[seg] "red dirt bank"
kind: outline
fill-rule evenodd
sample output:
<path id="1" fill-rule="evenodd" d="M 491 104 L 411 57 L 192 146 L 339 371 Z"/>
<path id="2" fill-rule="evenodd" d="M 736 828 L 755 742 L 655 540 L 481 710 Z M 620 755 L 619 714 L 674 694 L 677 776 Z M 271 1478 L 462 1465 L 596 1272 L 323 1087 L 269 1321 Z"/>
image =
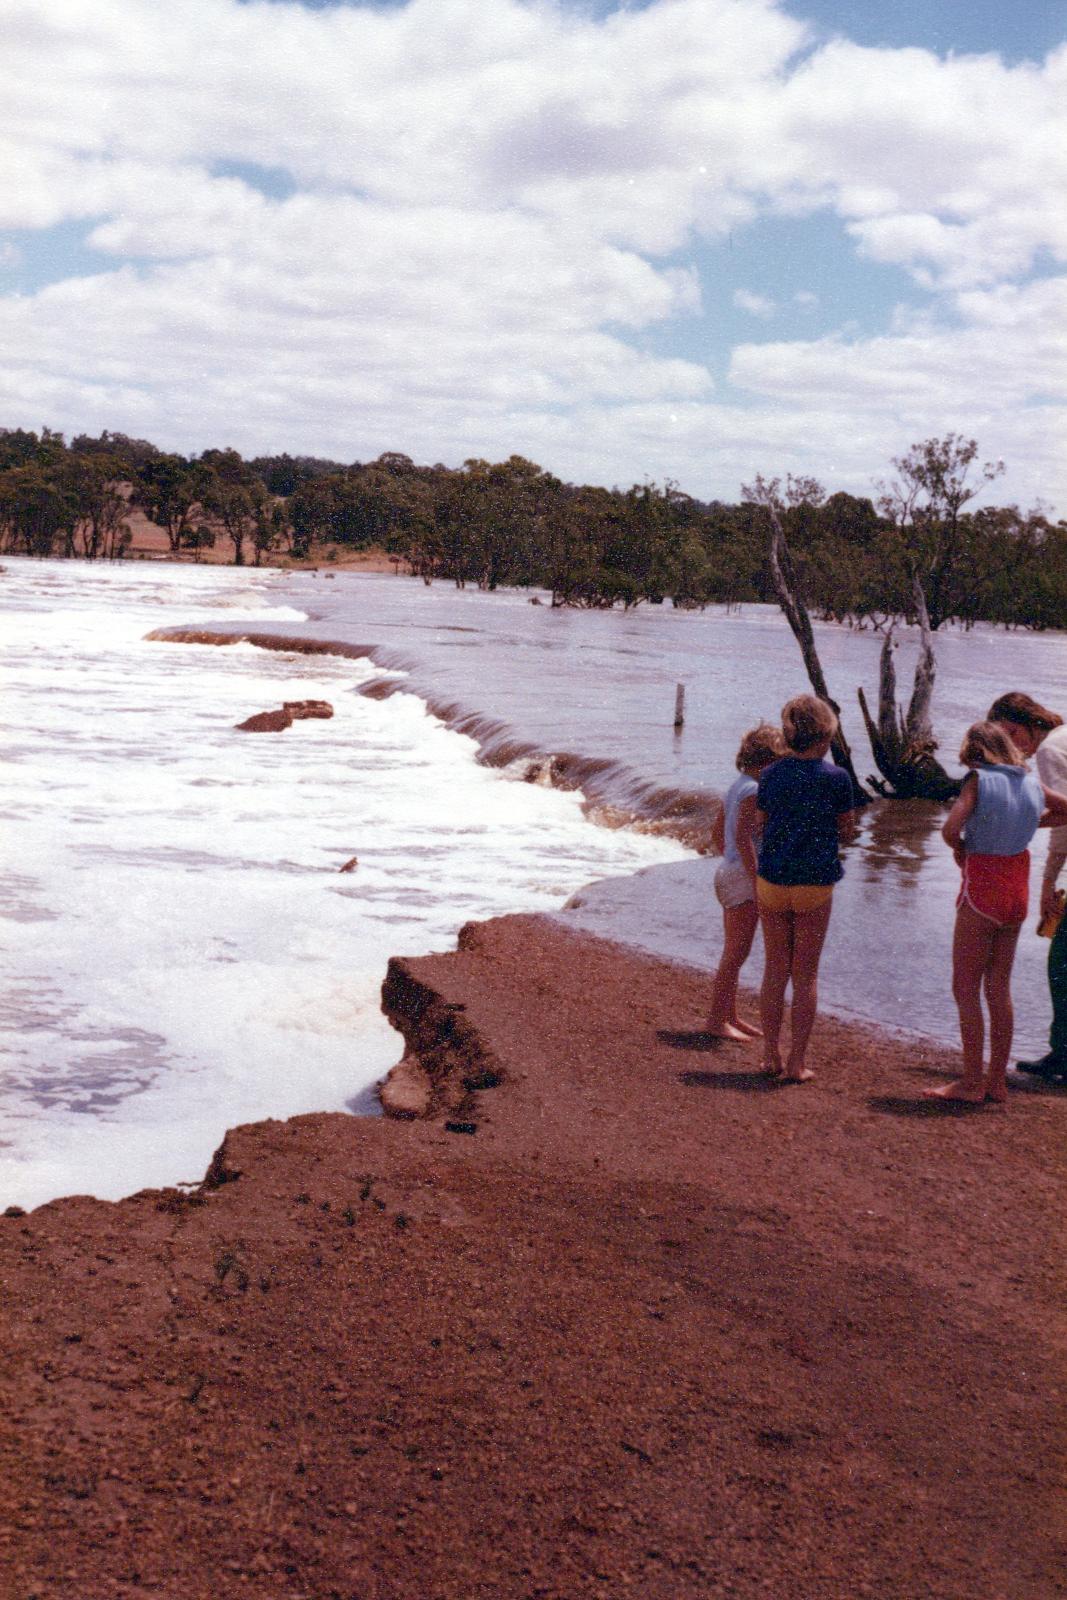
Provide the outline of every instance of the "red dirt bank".
<path id="1" fill-rule="evenodd" d="M 841 1024 L 819 1024 L 820 1081 L 806 1090 L 772 1090 L 754 1075 L 751 1050 L 693 1039 L 708 998 L 706 980 L 573 935 L 543 918 L 517 917 L 466 930 L 459 953 L 392 964 L 386 1002 L 434 1079 L 437 1114 L 416 1123 L 315 1115 L 230 1132 L 200 1193 L 144 1192 L 116 1205 L 75 1197 L 0 1222 L 4 1370 L 0 1380 L 0 1592 L 6 1600 L 93 1600 L 103 1596 L 285 1600 L 570 1600 L 577 1596 L 805 1600 L 1031 1600 L 1063 1593 L 1062 1446 L 1064 1098 L 1051 1091 L 1014 1094 L 1009 1114 L 921 1107 L 918 1090 L 948 1059 Z"/>

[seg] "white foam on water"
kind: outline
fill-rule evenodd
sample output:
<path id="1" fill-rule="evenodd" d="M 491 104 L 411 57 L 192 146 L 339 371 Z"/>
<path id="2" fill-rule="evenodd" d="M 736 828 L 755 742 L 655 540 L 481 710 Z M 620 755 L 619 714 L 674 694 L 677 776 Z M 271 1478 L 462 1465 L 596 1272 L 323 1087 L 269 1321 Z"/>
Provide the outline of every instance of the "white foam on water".
<path id="1" fill-rule="evenodd" d="M 274 603 L 273 575 L 183 567 L 121 568 L 14 560 L 0 581 L 4 691 L 0 807 L 5 823 L 0 875 L 0 916 L 7 934 L 0 957 L 8 1038 L 0 1058 L 0 1203 L 29 1206 L 72 1191 L 113 1199 L 142 1187 L 199 1179 L 227 1126 L 312 1110 L 373 1109 L 369 1089 L 400 1055 L 402 1044 L 379 1010 L 387 957 L 450 948 L 463 921 L 515 910 L 554 909 L 586 882 L 684 856 L 675 841 L 593 827 L 581 814 L 580 797 L 522 783 L 477 764 L 474 742 L 445 728 L 409 693 L 378 701 L 358 695 L 358 684 L 382 673 L 368 662 L 272 653 L 241 644 L 224 648 L 146 642 L 144 633 L 169 623 L 300 620 L 304 613 Z M 242 735 L 233 724 L 286 699 L 329 699 L 334 719 L 301 721 L 279 735 Z"/>

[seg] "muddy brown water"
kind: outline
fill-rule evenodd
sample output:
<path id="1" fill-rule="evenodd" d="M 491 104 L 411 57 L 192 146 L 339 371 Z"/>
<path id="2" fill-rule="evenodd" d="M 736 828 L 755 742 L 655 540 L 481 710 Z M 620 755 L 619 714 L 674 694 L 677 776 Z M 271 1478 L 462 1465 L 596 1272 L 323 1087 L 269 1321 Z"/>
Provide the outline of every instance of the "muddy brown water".
<path id="1" fill-rule="evenodd" d="M 541 597 L 517 590 L 486 594 L 394 576 L 279 574 L 279 597 L 308 613 L 308 622 L 259 631 L 258 643 L 370 656 L 384 671 L 369 693 L 414 692 L 453 727 L 476 740 L 487 763 L 520 767 L 541 780 L 584 790 L 593 821 L 669 828 L 693 844 L 704 838 L 719 795 L 732 780 L 739 735 L 807 687 L 793 638 L 774 607 L 677 611 L 668 606 L 606 612 L 554 610 Z M 938 833 L 945 809 L 926 802 L 874 802 L 866 809 L 859 838 L 848 850 L 824 970 L 824 999 L 842 1012 L 939 1037 L 955 1037 L 956 1021 L 950 993 L 950 939 L 958 872 Z M 944 763 L 953 772 L 962 732 L 1006 689 L 1023 688 L 1067 711 L 1067 641 L 1062 634 L 1032 634 L 979 627 L 939 634 L 934 717 Z M 715 961 L 719 932 L 708 861 L 696 859 L 590 888 L 570 915 L 596 931 L 702 965 Z M 831 690 L 839 700 L 860 777 L 874 770 L 856 702 L 856 687 L 875 692 L 881 639 L 869 631 L 816 623 L 816 637 Z M 1047 1031 L 1046 945 L 1030 923 L 1021 937 L 1015 982 L 1018 1053 L 1041 1052 Z M 901 697 L 907 696 L 917 645 L 911 629 L 898 631 L 897 660 Z M 673 728 L 678 683 L 685 684 L 685 726 Z M 1033 854 L 1039 864 L 1047 844 L 1041 834 Z M 758 977 L 758 954 L 745 976 Z"/>

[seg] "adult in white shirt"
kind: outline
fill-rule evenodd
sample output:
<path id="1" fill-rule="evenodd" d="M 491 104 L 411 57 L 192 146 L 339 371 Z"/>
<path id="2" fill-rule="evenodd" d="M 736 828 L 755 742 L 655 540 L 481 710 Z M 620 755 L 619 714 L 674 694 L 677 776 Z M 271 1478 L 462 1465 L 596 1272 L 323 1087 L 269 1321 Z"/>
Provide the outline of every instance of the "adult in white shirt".
<path id="1" fill-rule="evenodd" d="M 1000 724 L 1023 755 L 1034 758 L 1040 780 L 1048 788 L 1067 795 L 1067 729 L 1061 717 L 1047 709 L 1026 694 L 1018 691 L 999 696 L 988 713 L 989 720 Z M 1053 1012 L 1048 1052 L 1037 1061 L 1019 1061 L 1017 1069 L 1048 1079 L 1067 1080 L 1067 916 L 1063 917 L 1051 944 L 1048 960 L 1048 976 Z M 1057 881 L 1067 859 L 1067 826 L 1052 828 L 1041 888 L 1038 916 L 1043 917 L 1052 911 Z"/>

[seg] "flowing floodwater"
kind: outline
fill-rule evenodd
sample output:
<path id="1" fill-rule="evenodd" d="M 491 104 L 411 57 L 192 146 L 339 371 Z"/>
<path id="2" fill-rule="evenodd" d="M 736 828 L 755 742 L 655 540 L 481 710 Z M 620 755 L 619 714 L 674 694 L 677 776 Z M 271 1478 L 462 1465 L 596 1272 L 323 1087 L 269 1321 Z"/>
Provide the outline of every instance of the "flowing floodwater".
<path id="1" fill-rule="evenodd" d="M 314 1109 L 375 1108 L 368 1089 L 398 1057 L 401 1043 L 380 1012 L 380 988 L 388 955 L 449 948 L 462 922 L 516 909 L 552 909 L 592 877 L 623 873 L 682 854 L 675 842 L 589 826 L 576 795 L 524 783 L 478 764 L 474 741 L 447 728 L 410 693 L 380 701 L 355 692 L 377 671 L 369 662 L 146 643 L 145 634 L 165 620 L 240 618 L 287 627 L 303 615 L 270 576 L 161 565 L 118 568 L 11 561 L 3 577 L 3 854 L 0 889 L 5 1047 L 0 1063 L 0 1203 L 32 1204 L 74 1190 L 112 1198 L 149 1184 L 200 1178 L 227 1125 Z M 283 699 L 326 698 L 336 709 L 332 721 L 301 721 L 282 735 L 237 734 L 233 724 Z"/>
<path id="2" fill-rule="evenodd" d="M 0 1062 L 0 1203 L 32 1204 L 75 1189 L 115 1197 L 143 1185 L 198 1178 L 227 1125 L 314 1109 L 375 1109 L 371 1088 L 401 1049 L 378 1006 L 387 956 L 449 948 L 462 922 L 510 910 L 559 908 L 572 896 L 571 922 L 683 959 L 710 964 L 718 948 L 719 914 L 710 897 L 711 863 L 693 853 L 732 769 L 739 732 L 804 687 L 792 638 L 773 609 L 583 613 L 555 611 L 516 591 L 489 596 L 390 576 L 253 572 L 144 563 L 115 568 L 11 560 L 1 578 L 5 844 L 0 877 L 7 1046 Z M 936 834 L 944 812 L 926 804 L 871 806 L 837 897 L 822 987 L 834 1008 L 919 1032 L 955 1037 L 947 974 L 956 868 Z M 974 630 L 941 638 L 936 720 L 947 753 L 998 691 L 1024 686 L 1055 705 L 1067 705 L 1067 654 L 1063 639 Z M 854 686 L 877 680 L 877 639 L 827 626 L 816 630 L 828 676 L 857 745 Z M 1016 987 L 1021 1049 L 1040 1050 L 1047 1021 L 1042 944 L 1028 928 L 1021 941 Z M 245 736 L 233 724 L 284 699 L 329 699 L 333 720 L 299 722 L 281 735 Z M 672 730 L 676 682 L 687 684 L 686 727 Z M 270 646 L 178 642 L 247 635 Z M 902 644 L 902 683 L 915 646 Z"/>

